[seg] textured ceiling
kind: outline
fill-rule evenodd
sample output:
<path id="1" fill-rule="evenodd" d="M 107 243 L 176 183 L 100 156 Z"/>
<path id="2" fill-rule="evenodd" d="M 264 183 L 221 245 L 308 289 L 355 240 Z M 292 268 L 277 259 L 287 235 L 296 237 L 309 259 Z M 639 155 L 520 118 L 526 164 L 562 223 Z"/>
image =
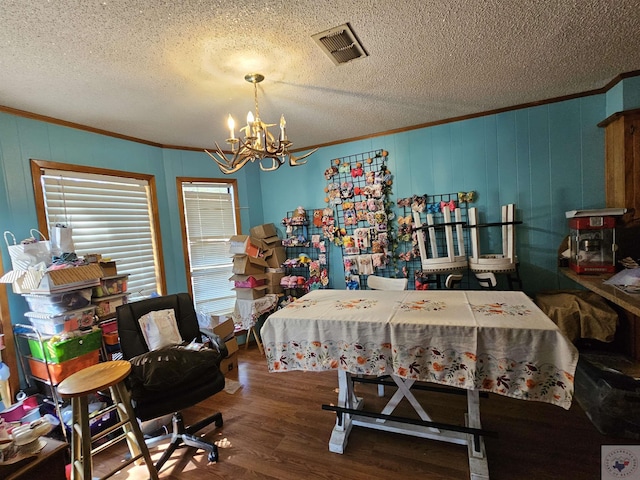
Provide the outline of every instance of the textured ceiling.
<path id="1" fill-rule="evenodd" d="M 0 105 L 166 145 L 208 148 L 227 139 L 226 118 L 230 112 L 240 124 L 253 106 L 253 87 L 243 79 L 245 74 L 258 71 L 267 77 L 258 90 L 261 118 L 274 124 L 285 113 L 288 133 L 297 148 L 312 146 L 601 88 L 622 73 L 640 70 L 640 12 L 638 0 L 410 0 L 406 1 L 374 0 L 137 0 L 2 0 L 0 7 Z M 310 36 L 349 21 L 370 56 L 335 67 Z"/>

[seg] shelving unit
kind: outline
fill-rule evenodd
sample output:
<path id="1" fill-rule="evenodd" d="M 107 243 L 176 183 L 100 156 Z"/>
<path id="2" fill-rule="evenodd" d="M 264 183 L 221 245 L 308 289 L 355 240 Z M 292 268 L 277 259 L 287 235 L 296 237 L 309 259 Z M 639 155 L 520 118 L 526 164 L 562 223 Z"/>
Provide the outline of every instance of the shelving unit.
<path id="1" fill-rule="evenodd" d="M 31 374 L 31 369 L 26 365 L 30 361 L 38 361 L 26 353 L 30 349 L 22 343 L 32 339 L 37 340 L 40 344 L 42 350 L 44 351 L 44 341 L 42 336 L 33 325 L 25 324 L 14 324 L 13 328 L 19 362 L 27 385 L 30 388 L 34 387 L 33 381 L 39 382 L 44 388 L 49 390 L 48 399 L 54 407 L 57 417 L 62 420 L 62 408 L 63 402 L 57 393 L 56 386 L 57 384 L 52 377 L 49 367 L 49 363 L 45 355 L 43 362 L 48 379 L 39 378 Z M 66 429 L 62 426 L 61 430 L 65 441 L 68 441 Z"/>
<path id="2" fill-rule="evenodd" d="M 287 259 L 283 265 L 285 272 L 285 278 L 294 276 L 299 279 L 304 277 L 304 282 L 294 284 L 282 285 L 286 295 L 296 298 L 306 293 L 311 289 L 322 288 L 329 288 L 327 240 L 323 236 L 322 225 L 317 221 L 317 217 L 321 215 L 322 209 L 299 209 L 295 211 L 289 211 L 283 220 L 287 233 L 287 237 L 281 241 L 287 252 Z M 299 261 L 302 255 L 310 261 Z M 305 212 L 304 218 L 301 214 L 301 210 Z M 309 219 L 310 213 L 314 217 Z M 312 266 L 317 265 L 317 270 Z"/>
<path id="3" fill-rule="evenodd" d="M 66 290 L 60 286 L 54 293 L 39 293 L 23 294 L 31 310 L 25 315 L 32 323 L 21 323 L 13 325 L 13 329 L 19 363 L 29 390 L 36 390 L 44 395 L 46 402 L 53 405 L 56 416 L 62 421 L 62 407 L 64 403 L 57 391 L 57 386 L 63 379 L 81 369 L 100 362 L 119 358 L 120 353 L 119 345 L 111 345 L 105 341 L 103 331 L 110 325 L 115 325 L 115 308 L 119 305 L 127 302 L 127 275 L 111 275 L 83 283 L 79 288 Z M 65 343 L 56 342 L 55 347 L 47 348 L 49 340 L 67 333 L 71 334 Z M 63 424 L 61 430 L 65 440 L 68 440 L 68 433 Z M 64 346 L 73 349 L 64 352 Z M 99 332 L 94 330 L 100 328 Z"/>

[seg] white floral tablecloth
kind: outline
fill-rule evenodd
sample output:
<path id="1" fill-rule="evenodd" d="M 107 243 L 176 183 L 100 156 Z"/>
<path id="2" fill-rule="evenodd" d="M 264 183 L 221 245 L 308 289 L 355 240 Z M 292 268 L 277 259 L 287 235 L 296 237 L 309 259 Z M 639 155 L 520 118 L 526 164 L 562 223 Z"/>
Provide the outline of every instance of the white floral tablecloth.
<path id="1" fill-rule="evenodd" d="M 256 320 L 262 315 L 276 308 L 278 301 L 278 294 L 268 294 L 258 299 L 236 299 L 234 310 L 231 315 L 237 330 L 247 330 L 255 326 Z"/>
<path id="2" fill-rule="evenodd" d="M 315 371 L 339 369 L 355 374 L 374 375 L 395 374 L 401 377 L 437 383 L 467 389 L 485 391 L 520 399 L 547 402 L 568 409 L 572 403 L 574 376 L 578 355 L 577 350 L 552 321 L 523 292 L 503 291 L 423 291 L 315 290 L 267 317 L 261 331 L 269 370 L 274 373 L 294 370 Z"/>

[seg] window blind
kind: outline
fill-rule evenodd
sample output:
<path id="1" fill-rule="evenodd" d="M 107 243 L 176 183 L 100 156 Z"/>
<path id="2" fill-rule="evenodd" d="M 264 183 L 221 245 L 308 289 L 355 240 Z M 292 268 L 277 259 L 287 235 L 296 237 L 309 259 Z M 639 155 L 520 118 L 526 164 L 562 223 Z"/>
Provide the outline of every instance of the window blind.
<path id="1" fill-rule="evenodd" d="M 191 279 L 194 302 L 198 311 L 208 315 L 227 313 L 233 310 L 236 297 L 232 289 L 233 285 L 229 279 L 232 275 L 232 258 L 229 253 L 228 241 L 237 231 L 234 203 L 234 193 L 232 185 L 224 183 L 192 182 L 182 182 L 182 190 Z"/>
<path id="2" fill-rule="evenodd" d="M 155 260 L 152 231 L 150 194 L 147 180 L 105 175 L 45 169 L 41 178 L 48 225 L 64 224 L 73 228 L 72 235 L 76 254 L 80 256 L 96 253 L 117 262 L 118 273 L 129 274 L 128 287 L 130 301 L 146 297 L 158 290 L 158 282 Z"/>

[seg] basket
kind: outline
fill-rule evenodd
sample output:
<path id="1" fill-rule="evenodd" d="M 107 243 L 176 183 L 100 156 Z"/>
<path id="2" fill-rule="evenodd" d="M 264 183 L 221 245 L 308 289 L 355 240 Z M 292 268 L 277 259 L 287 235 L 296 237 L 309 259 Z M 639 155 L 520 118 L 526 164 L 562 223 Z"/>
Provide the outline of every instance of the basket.
<path id="1" fill-rule="evenodd" d="M 51 380 L 55 386 L 69 376 L 83 369 L 95 364 L 99 363 L 99 349 L 77 357 L 57 364 L 48 363 L 30 357 L 28 360 L 30 369 L 33 376 L 48 383 L 49 380 L 47 372 L 47 367 L 51 376 Z"/>
<path id="2" fill-rule="evenodd" d="M 30 338 L 28 339 L 31 355 L 38 360 L 45 360 L 51 363 L 60 363 L 80 356 L 101 348 L 102 344 L 102 333 L 99 329 L 96 331 L 92 331 L 85 334 L 81 334 L 68 339 L 56 342 L 54 338 L 40 342 L 36 339 Z"/>

